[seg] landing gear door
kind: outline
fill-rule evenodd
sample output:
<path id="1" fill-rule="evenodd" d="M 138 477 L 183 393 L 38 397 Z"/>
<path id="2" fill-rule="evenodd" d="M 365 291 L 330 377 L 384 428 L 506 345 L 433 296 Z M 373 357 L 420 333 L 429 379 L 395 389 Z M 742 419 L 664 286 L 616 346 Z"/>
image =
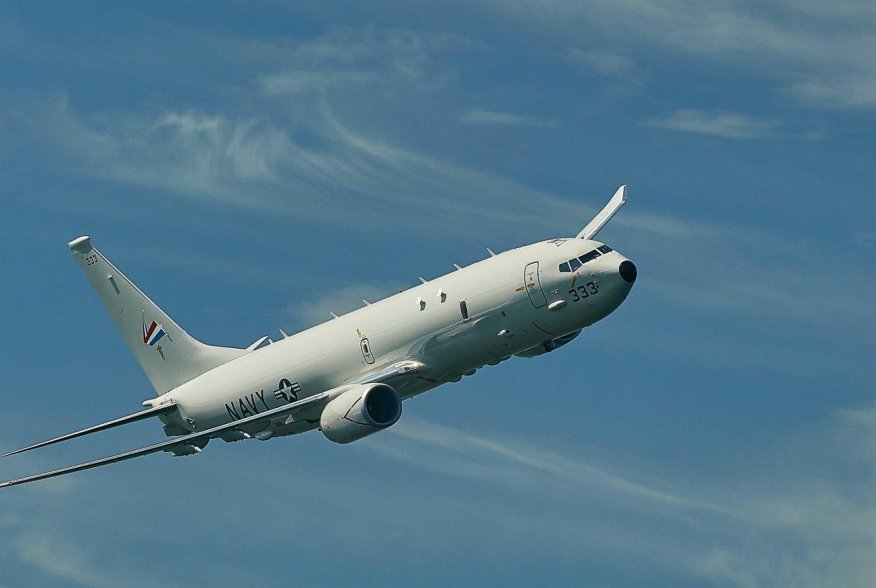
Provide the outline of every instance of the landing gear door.
<path id="1" fill-rule="evenodd" d="M 546 305 L 547 301 L 541 287 L 538 273 L 539 263 L 538 261 L 527 264 L 524 271 L 524 286 L 531 302 L 535 308 L 540 308 Z"/>

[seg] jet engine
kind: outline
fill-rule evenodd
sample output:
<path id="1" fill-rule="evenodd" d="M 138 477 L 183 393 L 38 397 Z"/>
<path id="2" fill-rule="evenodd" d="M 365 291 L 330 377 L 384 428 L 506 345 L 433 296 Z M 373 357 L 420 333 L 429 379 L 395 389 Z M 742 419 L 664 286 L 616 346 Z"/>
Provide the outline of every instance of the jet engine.
<path id="1" fill-rule="evenodd" d="M 343 444 L 357 440 L 395 424 L 401 416 L 402 406 L 400 397 L 393 388 L 385 384 L 355 385 L 327 404 L 320 417 L 320 428 L 325 437 L 334 442 Z"/>
<path id="2" fill-rule="evenodd" d="M 556 349 L 566 344 L 576 338 L 581 332 L 580 328 L 579 330 L 575 331 L 554 339 L 544 341 L 543 343 L 515 354 L 516 356 L 525 357 L 533 357 L 547 353 Z"/>

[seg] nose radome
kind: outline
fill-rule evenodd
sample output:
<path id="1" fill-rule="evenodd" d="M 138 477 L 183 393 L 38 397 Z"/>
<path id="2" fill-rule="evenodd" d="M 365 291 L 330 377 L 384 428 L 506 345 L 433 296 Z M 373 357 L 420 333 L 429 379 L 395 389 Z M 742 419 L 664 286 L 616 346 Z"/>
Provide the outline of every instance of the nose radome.
<path id="1" fill-rule="evenodd" d="M 620 275 L 623 280 L 631 284 L 634 283 L 637 277 L 637 269 L 634 263 L 628 260 L 624 260 L 620 265 L 618 270 Z"/>

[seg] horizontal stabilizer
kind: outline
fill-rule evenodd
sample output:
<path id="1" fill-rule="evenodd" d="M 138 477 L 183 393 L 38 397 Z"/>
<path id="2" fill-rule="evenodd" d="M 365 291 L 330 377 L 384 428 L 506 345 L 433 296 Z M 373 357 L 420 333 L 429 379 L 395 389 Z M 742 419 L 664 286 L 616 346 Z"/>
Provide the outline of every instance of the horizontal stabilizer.
<path id="1" fill-rule="evenodd" d="M 175 409 L 175 403 L 169 403 L 157 407 L 148 409 L 74 432 L 6 453 L 2 457 L 6 457 L 38 448 L 75 438 L 100 431 L 142 420 L 169 412 Z"/>
<path id="2" fill-rule="evenodd" d="M 77 465 L 0 483 L 0 488 L 31 482 L 89 469 L 131 459 L 161 451 L 172 451 L 183 446 L 191 446 L 198 442 L 211 439 L 218 436 L 222 433 L 262 420 L 285 416 L 323 401 L 327 401 L 347 388 L 342 387 L 314 395 L 296 402 L 206 430 L 174 438 L 146 447 Z"/>
<path id="3" fill-rule="evenodd" d="M 618 189 L 610 200 L 602 210 L 580 231 L 576 237 L 580 239 L 592 239 L 604 227 L 626 202 L 627 186 L 623 185 Z"/>

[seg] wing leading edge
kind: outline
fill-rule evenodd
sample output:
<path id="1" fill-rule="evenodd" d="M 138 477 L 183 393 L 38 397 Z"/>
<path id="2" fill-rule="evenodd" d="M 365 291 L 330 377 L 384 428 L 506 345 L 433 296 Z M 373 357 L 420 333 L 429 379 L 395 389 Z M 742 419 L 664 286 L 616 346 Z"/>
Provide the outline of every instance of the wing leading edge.
<path id="1" fill-rule="evenodd" d="M 178 446 L 187 445 L 214 437 L 225 431 L 231 430 L 261 420 L 285 416 L 314 405 L 330 398 L 346 387 L 323 392 L 281 407 L 203 431 L 178 437 L 146 447 L 126 452 L 100 459 L 76 465 L 0 483 L 0 488 L 31 482 L 89 469 L 138 457 L 162 451 L 166 451 Z"/>
<path id="2" fill-rule="evenodd" d="M 109 421 L 38 443 L 19 449 L 5 453 L 2 457 L 7 457 L 56 443 L 127 424 L 160 415 L 175 410 L 176 403 L 169 403 L 156 407 L 145 410 Z"/>

